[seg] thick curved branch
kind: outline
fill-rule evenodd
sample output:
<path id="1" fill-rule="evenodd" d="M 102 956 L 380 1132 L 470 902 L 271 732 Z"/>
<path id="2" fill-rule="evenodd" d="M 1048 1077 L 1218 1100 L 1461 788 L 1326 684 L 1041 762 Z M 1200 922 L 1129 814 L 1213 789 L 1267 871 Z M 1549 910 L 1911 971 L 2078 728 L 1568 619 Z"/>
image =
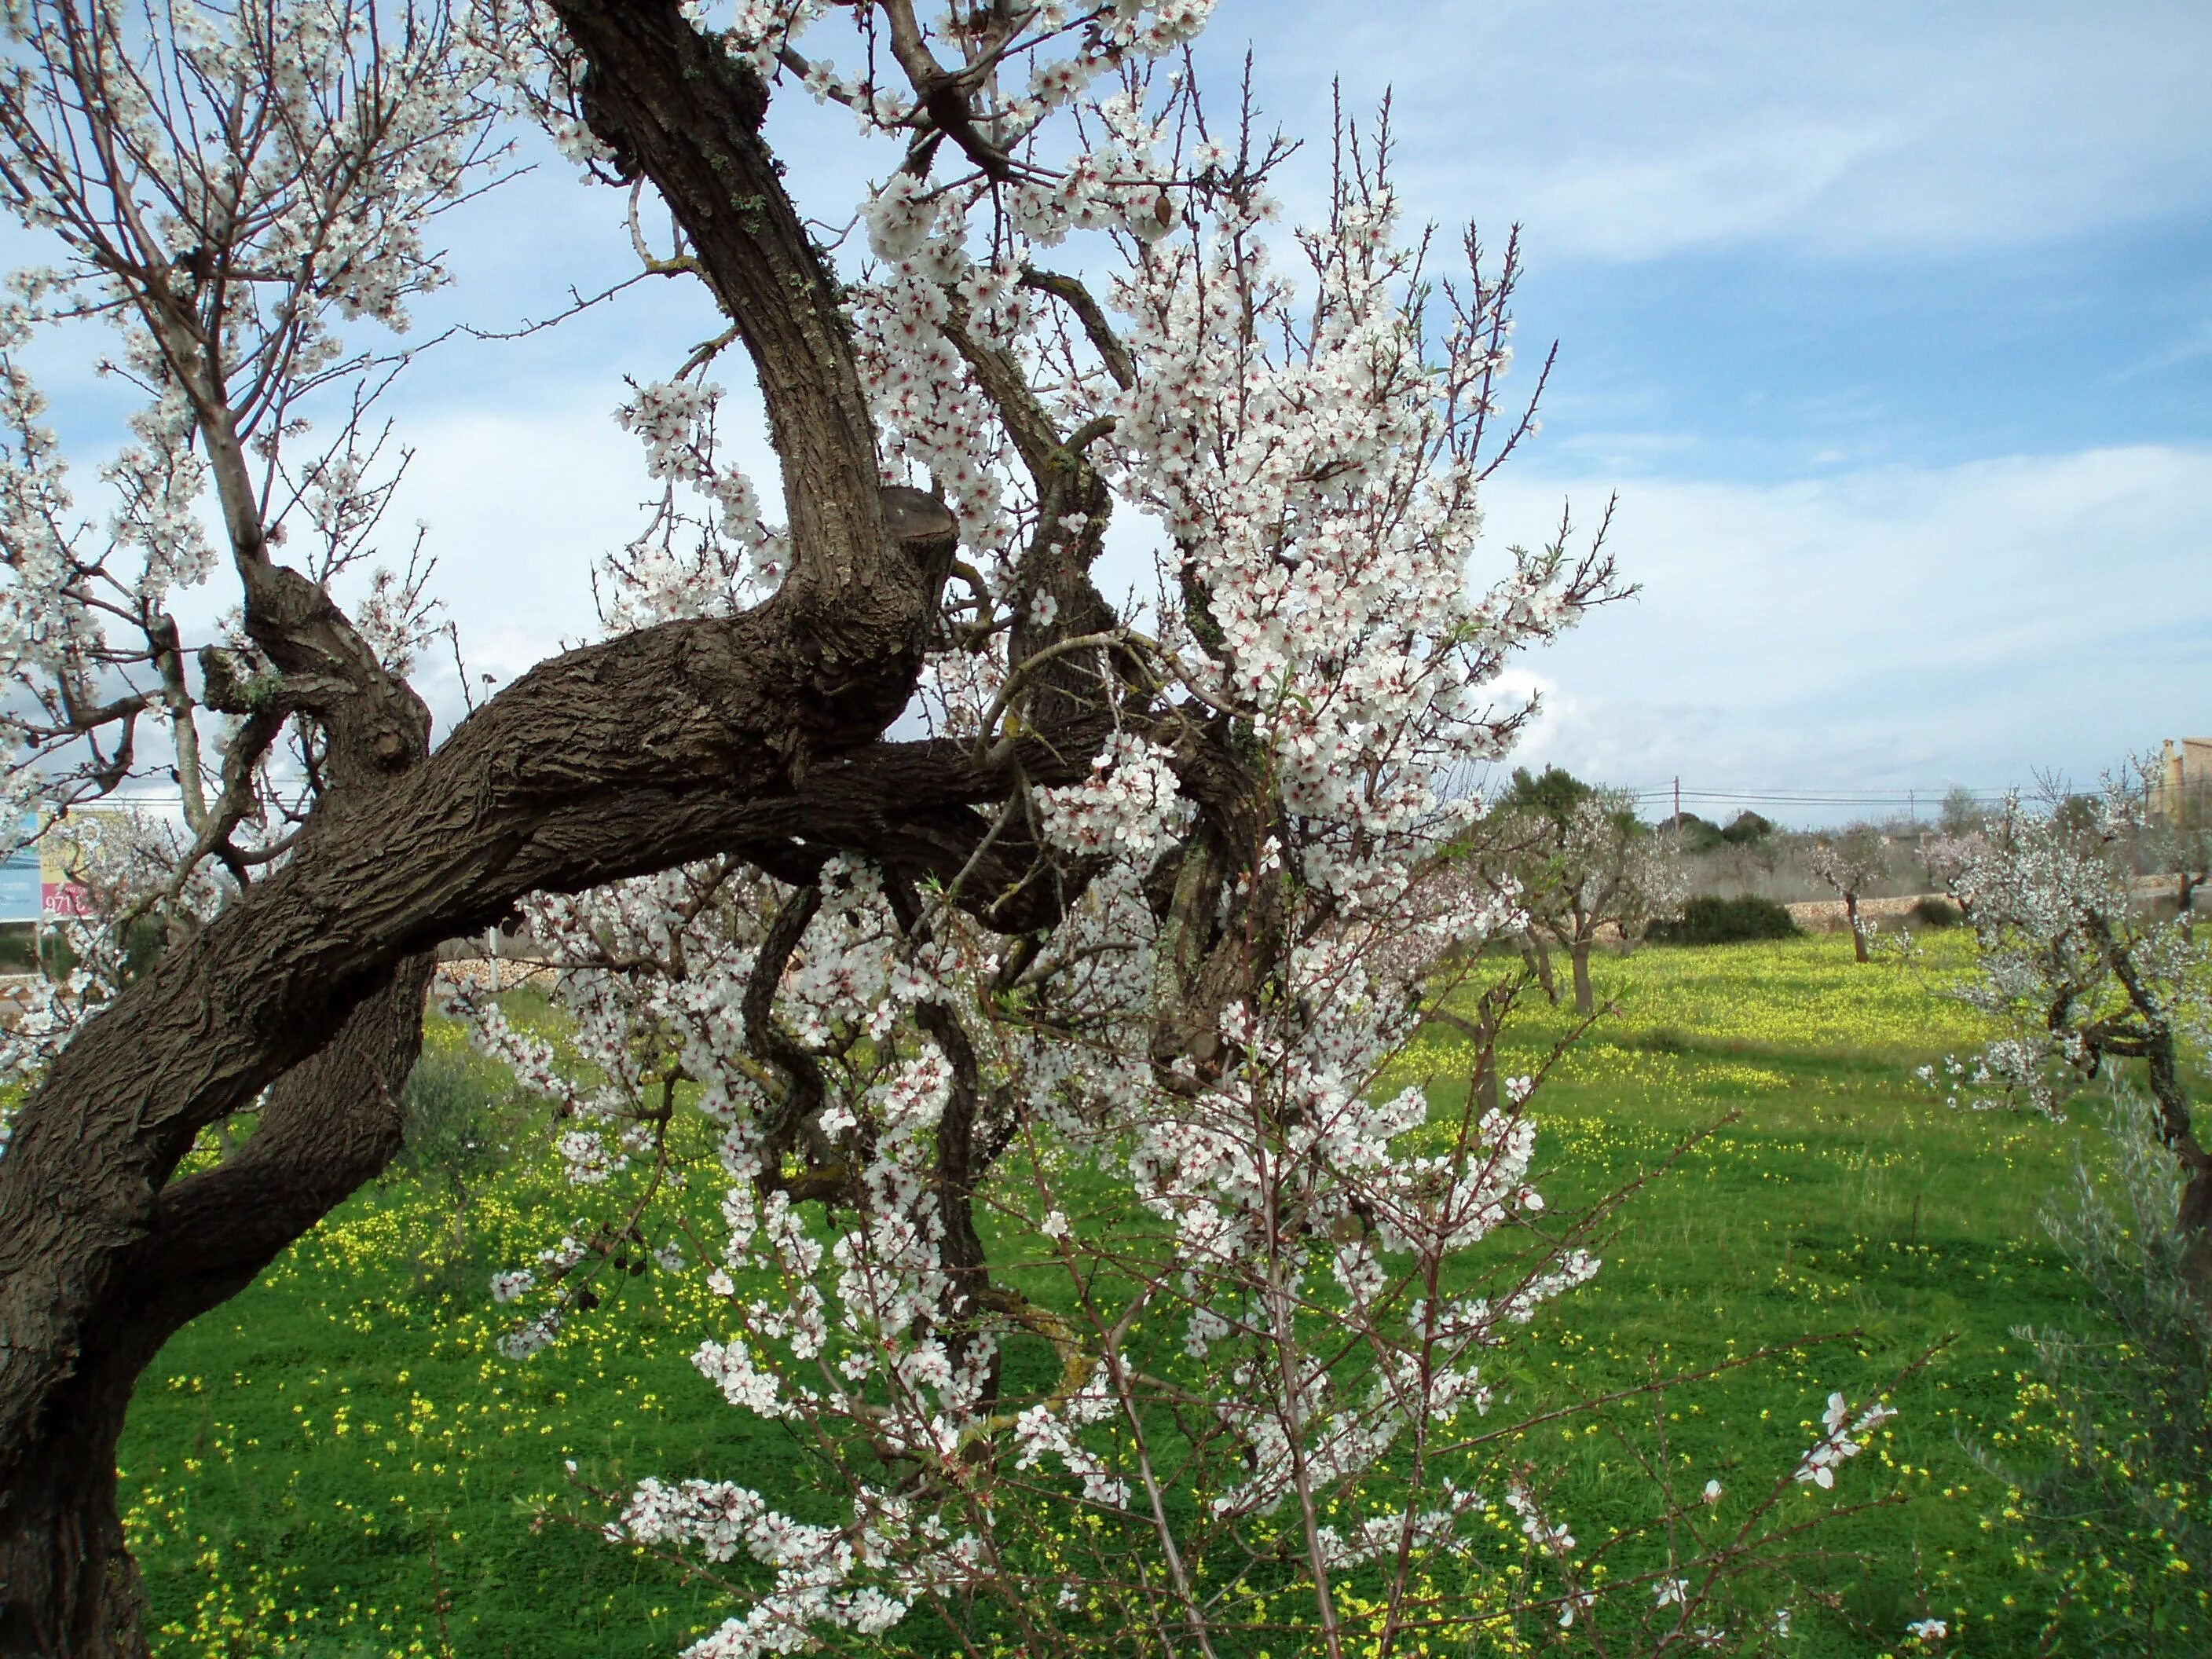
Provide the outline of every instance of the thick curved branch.
<path id="1" fill-rule="evenodd" d="M 742 1005 L 747 1047 L 756 1058 L 781 1073 L 785 1080 L 784 1098 L 776 1105 L 763 1133 L 769 1168 L 763 1173 L 773 1179 L 781 1176 L 781 1160 L 803 1122 L 818 1112 L 826 1099 L 826 1084 L 818 1060 L 788 1034 L 775 1018 L 774 1005 L 781 979 L 820 903 L 819 888 L 806 884 L 791 894 L 778 909 L 758 950 Z"/>
<path id="2" fill-rule="evenodd" d="M 585 117 L 627 173 L 649 177 L 664 198 L 704 277 L 738 331 L 757 370 L 783 477 L 793 553 L 786 599 L 810 627 L 807 652 L 830 691 L 865 678 L 879 660 L 887 625 L 910 634 L 918 657 L 927 620 L 927 574 L 890 555 L 872 428 L 836 280 L 811 241 L 760 132 L 769 93 L 757 74 L 687 21 L 675 0 L 554 0 L 550 7 L 590 65 L 582 89 Z"/>
<path id="3" fill-rule="evenodd" d="M 360 1004 L 325 1048 L 279 1079 L 264 1097 L 252 1135 L 223 1164 L 166 1186 L 132 1279 L 131 1296 L 179 1324 L 237 1293 L 281 1251 L 366 1182 L 380 1175 L 401 1146 L 404 1121 L 401 1091 L 421 1048 L 421 1010 L 435 963 L 428 952 L 404 963 L 384 991 Z"/>
<path id="4" fill-rule="evenodd" d="M 1018 276 L 1021 286 L 1061 300 L 1075 314 L 1109 374 L 1121 390 L 1129 390 L 1135 383 L 1134 362 L 1097 301 L 1078 278 L 1025 264 Z"/>
<path id="5" fill-rule="evenodd" d="M 1033 740 L 1001 768 L 977 765 L 957 741 L 879 745 L 788 769 L 789 683 L 774 620 L 757 612 L 727 621 L 677 623 L 543 664 L 473 716 L 437 754 L 362 802 L 335 801 L 316 815 L 294 860 L 162 960 L 86 1027 L 19 1115 L 0 1173 L 0 1460 L 21 1449 L 42 1407 L 68 1377 L 87 1321 L 112 1291 L 157 1219 L 159 1194 L 194 1136 L 323 1047 L 362 1000 L 381 991 L 405 957 L 489 924 L 532 890 L 575 890 L 734 849 L 780 844 L 910 855 L 940 867 L 961 856 L 955 810 L 1005 798 L 1016 766 L 1048 782 L 1079 776 L 1089 749 L 1066 761 Z"/>

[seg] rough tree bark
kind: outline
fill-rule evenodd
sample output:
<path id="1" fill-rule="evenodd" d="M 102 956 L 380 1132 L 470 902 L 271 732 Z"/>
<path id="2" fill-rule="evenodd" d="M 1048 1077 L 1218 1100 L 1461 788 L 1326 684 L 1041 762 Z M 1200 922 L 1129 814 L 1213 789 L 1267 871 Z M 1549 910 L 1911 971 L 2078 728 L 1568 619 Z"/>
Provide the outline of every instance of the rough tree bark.
<path id="1" fill-rule="evenodd" d="M 137 1569 L 125 1547 L 117 1506 L 115 1450 L 138 1375 L 182 1325 L 241 1291 L 287 1246 L 387 1163 L 400 1144 L 399 1089 L 420 1046 L 422 1006 L 434 958 L 422 955 L 408 961 L 381 992 L 360 1004 L 325 1051 L 287 1075 L 270 1093 L 255 1133 L 225 1164 L 174 1182 L 158 1195 L 149 1224 L 81 1326 L 81 1342 L 66 1382 L 52 1395 L 20 1459 L 9 1468 L 0 1531 L 0 1650 L 12 1655 L 144 1655 L 143 1600 Z"/>
<path id="2" fill-rule="evenodd" d="M 972 803 L 1003 798 L 1014 766 L 1047 781 L 1091 749 L 1032 744 L 985 765 L 957 745 L 877 741 L 910 695 L 954 543 L 951 516 L 926 495 L 878 489 L 872 428 L 833 280 L 807 239 L 758 131 L 767 98 L 759 79 L 692 30 L 673 0 L 555 3 L 592 68 L 587 113 L 599 134 L 664 194 L 757 365 L 784 476 L 793 553 L 790 578 L 772 601 L 737 618 L 673 623 L 553 659 L 523 678 L 428 754 L 428 722 L 410 691 L 384 675 L 319 589 L 267 562 L 255 530 L 238 531 L 250 624 L 281 672 L 346 688 L 309 709 L 338 764 L 289 864 L 260 883 L 91 1020 L 22 1109 L 0 1172 L 0 1652 L 79 1655 L 142 1654 L 138 1583 L 117 1523 L 112 1452 L 133 1381 L 170 1334 L 228 1296 L 387 1161 L 398 1143 L 396 1093 L 418 1049 L 429 951 L 441 939 L 488 926 L 528 891 L 577 889 L 733 849 L 784 875 L 849 848 L 939 876 L 966 864 L 985 827 Z M 256 1133 L 221 1167 L 180 1181 L 172 1176 L 199 1133 L 268 1090 Z M 1008 927 L 1028 922 L 1016 843 L 970 874 L 982 896 L 1014 895 Z"/>
<path id="3" fill-rule="evenodd" d="M 1592 943 L 1589 939 L 1577 937 L 1571 947 L 1571 972 L 1576 1011 L 1579 1015 L 1589 1016 L 1595 1010 L 1594 991 L 1589 973 L 1589 962 Z"/>
<path id="4" fill-rule="evenodd" d="M 1856 890 L 1847 890 L 1843 894 L 1847 923 L 1852 939 L 1856 962 L 1861 964 L 1869 963 L 1870 957 L 1865 931 L 1859 911 L 1858 896 Z"/>

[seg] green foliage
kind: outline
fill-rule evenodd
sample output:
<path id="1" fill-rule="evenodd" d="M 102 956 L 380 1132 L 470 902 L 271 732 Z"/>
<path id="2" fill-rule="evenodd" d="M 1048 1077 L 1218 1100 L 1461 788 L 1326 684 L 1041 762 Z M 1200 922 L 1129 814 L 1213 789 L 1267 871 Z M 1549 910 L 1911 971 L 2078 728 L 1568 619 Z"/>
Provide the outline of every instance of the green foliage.
<path id="1" fill-rule="evenodd" d="M 514 1159 L 526 1136 L 537 1135 L 533 1151 L 543 1149 L 531 1110 L 516 1097 L 511 1079 L 497 1065 L 472 1053 L 451 1028 L 434 1028 L 403 1090 L 405 1124 L 404 1145 L 386 1172 L 386 1182 L 405 1183 L 441 1200 L 450 1212 L 450 1226 L 417 1249 L 416 1264 L 427 1280 L 443 1282 L 458 1295 L 467 1280 L 491 1270 L 470 1224 L 473 1202 Z"/>
<path id="2" fill-rule="evenodd" d="M 1647 941 L 1658 944 L 1705 945 L 1787 939 L 1798 932 L 1786 907 L 1776 901 L 1748 894 L 1729 897 L 1699 896 L 1686 901 L 1681 918 L 1653 923 L 1644 934 Z"/>
<path id="3" fill-rule="evenodd" d="M 465 1196 L 506 1167 L 515 1153 L 518 1140 L 529 1127 L 509 1081 L 496 1065 L 475 1055 L 448 1032 L 439 1032 L 428 1040 L 402 1092 L 406 1113 L 405 1140 L 390 1168 L 390 1178 L 411 1180 L 456 1197 Z"/>
<path id="4" fill-rule="evenodd" d="M 1557 825 L 1564 826 L 1577 806 L 1596 793 L 1594 787 L 1557 766 L 1547 766 L 1540 775 L 1532 775 L 1526 768 L 1516 768 L 1509 786 L 1497 805 L 1504 811 L 1527 811 L 1540 813 Z"/>
<path id="5" fill-rule="evenodd" d="M 2070 835 L 2086 836 L 2096 835 L 2100 829 L 2097 797 L 2090 794 L 2076 793 L 2065 796 L 2053 809 L 2053 817 L 2057 823 Z"/>
<path id="6" fill-rule="evenodd" d="M 1540 1161 L 1553 1218 L 1650 1175 L 1596 1246 L 1606 1268 L 1500 1349 L 1492 1379 L 1511 1402 L 1493 1425 L 1643 1382 L 1654 1367 L 1696 1370 L 1808 1334 L 1853 1333 L 1668 1395 L 1656 1417 L 1648 1397 L 1527 1428 L 1503 1450 L 1556 1476 L 1549 1498 L 1589 1541 L 1648 1515 L 1650 1459 L 1687 1492 L 1719 1480 L 1722 1522 L 1810 1445 L 1826 1392 L 1879 1388 L 1902 1359 L 1953 1332 L 1959 1339 L 1900 1394 L 1895 1437 L 1852 1464 L 1844 1484 L 1869 1493 L 1903 1482 L 1908 1503 L 1836 1524 L 1802 1574 L 1838 1611 L 1801 1602 L 1787 1655 L 1824 1659 L 1909 1654 L 1905 1623 L 1933 1613 L 1967 1634 L 1951 1653 L 2031 1653 L 2051 1613 L 2051 1584 L 1984 1520 L 2008 1491 L 1960 1447 L 2005 1425 L 2034 1355 L 2010 1328 L 2077 1320 L 2079 1285 L 2034 1224 L 2035 1201 L 2067 1168 L 2076 1133 L 2041 1121 L 1948 1112 L 1913 1076 L 1914 1066 L 1986 1036 L 1970 1009 L 1933 997 L 1923 976 L 1963 970 L 1968 952 L 1956 933 L 1929 939 L 1918 958 L 1856 971 L 1840 937 L 1596 959 L 1600 1000 L 1619 1007 L 1555 1064 L 1539 1099 Z M 618 1301 L 526 1362 L 497 1352 L 511 1311 L 490 1302 L 489 1269 L 528 1262 L 578 1202 L 556 1178 L 539 1121 L 510 1161 L 474 1188 L 468 1210 L 484 1271 L 459 1283 L 424 1279 L 417 1260 L 451 1225 L 447 1165 L 433 1161 L 357 1195 L 241 1295 L 178 1334 L 145 1379 L 121 1449 L 125 1491 L 163 1659 L 282 1652 L 301 1656 L 531 1654 L 534 1659 L 662 1659 L 724 1616 L 718 1592 L 641 1553 L 606 1545 L 562 1464 L 599 1489 L 696 1475 L 787 1493 L 799 1447 L 784 1429 L 732 1410 L 688 1362 L 702 1335 L 727 1335 L 726 1316 L 696 1272 L 624 1278 Z M 1464 1044 L 1437 1027 L 1383 1086 L 1425 1082 L 1440 1110 L 1457 1109 Z M 1508 1028 L 1507 1075 L 1533 1073 L 1578 1021 L 1534 1000 Z M 700 1239 L 718 1237 L 720 1191 L 703 1182 L 685 1200 Z M 921 1616 L 891 1632 L 884 1655 L 938 1652 Z M 1785 1512 L 1811 1517 L 1825 1500 L 1793 1487 Z M 2053 1655 L 2082 1653 L 2074 1608 Z M 1677 1157 L 1683 1142 L 1730 1112 L 1738 1115 Z M 1287 1629 L 1273 1654 L 1310 1650 Z M 439 1025 L 430 1053 L 458 1046 Z"/>
<path id="7" fill-rule="evenodd" d="M 1939 811 L 1938 827 L 1946 836 L 1962 836 L 1983 829 L 1987 823 L 1988 813 L 1973 793 L 1962 786 L 1955 786 L 1947 792 Z"/>
<path id="8" fill-rule="evenodd" d="M 1748 846 L 1765 840 L 1775 832 L 1776 827 L 1772 822 L 1757 812 L 1746 810 L 1741 812 L 1718 833 L 1722 840 L 1733 846 Z"/>
<path id="9" fill-rule="evenodd" d="M 2008 1515 L 2025 1527 L 2029 1557 L 2049 1569 L 2108 1652 L 2194 1659 L 2212 1646 L 2212 1315 L 2191 1291 L 2183 1268 L 2188 1242 L 2176 1224 L 2182 1183 L 2148 1103 L 2123 1089 L 2111 1105 L 2111 1157 L 2078 1164 L 2067 1194 L 2045 1218 L 2104 1319 L 2098 1335 L 2023 1330 L 2036 1343 L 2036 1376 L 2022 1391 L 2014 1425 L 1996 1435 L 1984 1461 L 2014 1485 Z"/>
<path id="10" fill-rule="evenodd" d="M 1965 920 L 1957 904 L 1951 901 L 1935 895 L 1924 895 L 1917 900 L 1908 913 L 1910 921 L 1922 927 L 1944 929 L 1960 926 Z"/>
<path id="11" fill-rule="evenodd" d="M 1661 820 L 1656 827 L 1661 832 L 1671 835 L 1682 852 L 1693 854 L 1710 852 L 1729 843 L 1725 831 L 1717 824 L 1693 812 L 1684 811 Z"/>

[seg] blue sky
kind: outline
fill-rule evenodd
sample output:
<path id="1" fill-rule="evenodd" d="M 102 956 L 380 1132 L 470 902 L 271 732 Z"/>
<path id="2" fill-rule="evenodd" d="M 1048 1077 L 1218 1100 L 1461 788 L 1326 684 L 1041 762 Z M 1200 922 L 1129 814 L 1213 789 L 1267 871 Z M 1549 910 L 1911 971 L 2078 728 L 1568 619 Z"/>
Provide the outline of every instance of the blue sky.
<path id="1" fill-rule="evenodd" d="M 2039 766 L 2087 778 L 2129 751 L 2212 720 L 2206 640 L 2212 609 L 2212 126 L 2197 70 L 2212 58 L 2212 10 L 2201 6 L 1448 4 L 1377 8 L 1349 40 L 1328 43 L 1323 6 L 1224 7 L 1224 33 L 1265 20 L 1260 81 L 1277 107 L 1301 106 L 1333 71 L 1357 102 L 1394 85 L 1411 205 L 1425 216 L 1525 227 L 1524 346 L 1561 341 L 1546 434 L 1492 495 L 1492 527 L 1508 540 L 1534 535 L 1563 493 L 1587 509 L 1619 489 L 1617 550 L 1645 592 L 1530 665 L 1553 701 L 1535 753 L 1623 784 L 1875 793 L 2023 781 Z"/>
<path id="2" fill-rule="evenodd" d="M 2212 123 L 2201 80 L 2212 55 L 2212 8 L 2201 4 L 1625 3 L 1622 0 L 1223 1 L 1199 56 L 1224 102 L 1249 43 L 1261 106 L 1289 130 L 1321 141 L 1284 180 L 1293 211 L 1318 183 L 1332 76 L 1355 112 L 1393 91 L 1405 198 L 1415 217 L 1523 229 L 1522 362 L 1560 341 L 1544 432 L 1492 489 L 1489 525 L 1499 544 L 1541 538 L 1567 498 L 1587 520 L 1619 491 L 1615 550 L 1644 592 L 1522 666 L 1548 708 L 1526 753 L 1621 785 L 1876 793 L 2025 783 L 2039 767 L 2083 778 L 2161 738 L 2212 727 Z M 699 299 L 663 286 L 520 346 L 453 348 L 423 364 L 393 406 L 418 453 L 404 510 L 426 518 L 474 670 L 504 678 L 592 626 L 586 574 L 592 557 L 632 532 L 643 476 L 609 416 L 625 374 L 658 377 L 714 325 Z M 617 193 L 580 185 L 556 163 L 449 223 L 459 285 L 442 302 L 480 319 L 517 319 L 624 268 Z M 770 117 L 803 205 L 841 215 L 859 179 L 889 164 L 793 91 Z M 63 375 L 64 428 L 91 441 L 92 401 Z"/>

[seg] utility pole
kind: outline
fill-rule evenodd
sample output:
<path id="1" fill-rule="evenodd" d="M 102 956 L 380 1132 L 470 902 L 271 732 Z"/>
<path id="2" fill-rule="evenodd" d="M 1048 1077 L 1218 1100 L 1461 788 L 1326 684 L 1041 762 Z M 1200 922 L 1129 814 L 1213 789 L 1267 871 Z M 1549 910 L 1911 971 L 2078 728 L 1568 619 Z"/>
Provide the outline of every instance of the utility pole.
<path id="1" fill-rule="evenodd" d="M 1680 782 L 1679 775 L 1673 781 L 1674 822 L 1678 838 L 1681 829 L 1681 811 Z"/>

